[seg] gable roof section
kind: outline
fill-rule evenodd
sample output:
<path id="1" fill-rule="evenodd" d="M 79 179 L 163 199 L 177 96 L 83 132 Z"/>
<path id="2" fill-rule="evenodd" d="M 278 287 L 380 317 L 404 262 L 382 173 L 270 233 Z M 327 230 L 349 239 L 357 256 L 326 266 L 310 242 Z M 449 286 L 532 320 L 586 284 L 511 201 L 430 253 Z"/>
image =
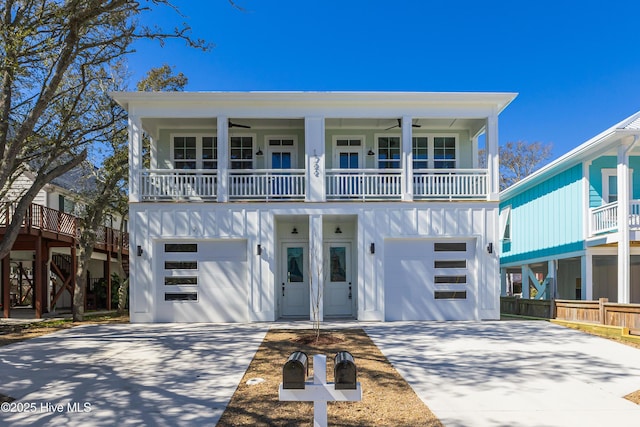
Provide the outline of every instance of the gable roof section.
<path id="1" fill-rule="evenodd" d="M 574 149 L 533 173 L 527 177 L 506 189 L 500 193 L 500 200 L 508 199 L 563 171 L 568 169 L 585 160 L 596 157 L 600 155 L 616 145 L 619 139 L 627 135 L 640 135 L 640 111 L 639 111 L 583 143 Z"/>

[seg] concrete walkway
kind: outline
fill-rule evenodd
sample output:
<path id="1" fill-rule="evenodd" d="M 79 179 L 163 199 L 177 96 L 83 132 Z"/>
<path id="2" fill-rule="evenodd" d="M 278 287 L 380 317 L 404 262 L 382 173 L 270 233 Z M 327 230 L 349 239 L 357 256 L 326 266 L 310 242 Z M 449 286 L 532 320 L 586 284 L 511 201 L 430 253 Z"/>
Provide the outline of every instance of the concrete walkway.
<path id="1" fill-rule="evenodd" d="M 626 400 L 623 396 L 640 389 L 640 350 L 635 348 L 545 322 L 519 321 L 496 322 L 403 322 L 365 325 L 365 329 L 376 344 L 446 427 L 481 427 L 640 426 L 640 406 Z"/>
<path id="2" fill-rule="evenodd" d="M 6 403 L 0 412 L 0 426 L 211 426 L 216 424 L 252 359 L 268 328 L 268 324 L 228 325 L 196 324 L 137 325 L 92 325 L 82 326 L 0 348 L 0 393 L 19 399 L 8 407 L 22 412 L 8 412 Z"/>

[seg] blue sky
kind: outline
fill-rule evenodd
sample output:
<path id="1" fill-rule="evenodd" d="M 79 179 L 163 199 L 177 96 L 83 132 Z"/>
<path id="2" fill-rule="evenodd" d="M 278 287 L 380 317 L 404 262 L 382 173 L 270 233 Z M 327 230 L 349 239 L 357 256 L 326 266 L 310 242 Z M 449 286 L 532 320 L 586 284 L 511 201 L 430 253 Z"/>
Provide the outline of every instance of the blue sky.
<path id="1" fill-rule="evenodd" d="M 500 142 L 521 140 L 553 143 L 553 158 L 559 156 L 640 109 L 640 1 L 550 0 L 523 1 L 335 0 L 235 0 L 245 11 L 235 9 L 225 0 L 175 0 L 185 17 L 180 17 L 169 10 L 147 14 L 140 23 L 171 28 L 181 22 L 189 22 L 194 35 L 215 43 L 216 47 L 207 53 L 189 49 L 182 42 L 171 41 L 160 47 L 157 42 L 139 41 L 129 63 L 134 83 L 149 69 L 167 63 L 189 78 L 188 91 L 245 91 L 292 90 L 315 91 L 479 91 L 518 92 L 519 96 L 499 117 Z"/>

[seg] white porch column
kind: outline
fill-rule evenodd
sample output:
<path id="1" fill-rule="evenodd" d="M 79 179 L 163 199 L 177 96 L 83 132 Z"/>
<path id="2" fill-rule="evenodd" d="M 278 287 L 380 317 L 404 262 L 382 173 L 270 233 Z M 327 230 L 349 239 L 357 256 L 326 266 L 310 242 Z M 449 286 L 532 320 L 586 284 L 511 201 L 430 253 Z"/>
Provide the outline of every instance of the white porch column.
<path id="1" fill-rule="evenodd" d="M 228 126 L 228 117 L 224 116 L 217 116 L 217 138 L 218 168 L 217 202 L 228 202 L 228 188 L 229 176 L 228 169 L 230 164 L 229 161 L 229 149 Z"/>
<path id="2" fill-rule="evenodd" d="M 402 143 L 402 159 L 401 163 L 402 171 L 401 179 L 402 195 L 402 201 L 413 201 L 413 164 L 412 141 L 412 117 L 408 116 L 403 116 L 401 121 L 402 125 L 402 135 L 401 139 Z"/>
<path id="3" fill-rule="evenodd" d="M 141 119 L 134 115 L 129 115 L 128 122 L 128 127 L 129 145 L 128 149 L 129 153 L 129 200 L 132 202 L 140 202 L 140 172 L 142 168 L 142 130 Z"/>
<path id="4" fill-rule="evenodd" d="M 498 121 L 497 114 L 494 113 L 487 118 L 486 135 L 486 141 L 487 167 L 489 175 L 488 187 L 488 200 L 493 201 L 498 201 L 498 194 L 500 190 L 499 185 L 499 179 L 500 175 L 499 168 L 499 152 L 498 129 Z"/>
<path id="5" fill-rule="evenodd" d="M 323 300 L 324 296 L 323 269 L 323 230 L 322 215 L 317 214 L 309 216 L 309 265 L 310 295 L 310 320 L 315 320 L 314 317 L 317 313 L 318 321 L 323 321 Z"/>
<path id="6" fill-rule="evenodd" d="M 525 299 L 530 299 L 530 292 L 529 273 L 529 269 L 528 265 L 522 265 L 521 268 L 522 293 L 522 298 Z"/>
<path id="7" fill-rule="evenodd" d="M 622 145 L 618 149 L 617 179 L 618 191 L 618 282 L 618 303 L 630 303 L 630 256 L 629 215 L 630 211 L 629 206 L 630 201 L 629 164 L 629 158 L 626 145 Z"/>
<path id="8" fill-rule="evenodd" d="M 508 295 L 507 284 L 507 272 L 506 268 L 502 268 L 500 269 L 501 281 L 501 296 L 506 296 Z"/>
<path id="9" fill-rule="evenodd" d="M 587 251 L 581 258 L 581 300 L 593 300 L 593 255 Z"/>
<path id="10" fill-rule="evenodd" d="M 305 117 L 305 169 L 306 191 L 305 201 L 310 202 L 322 202 L 326 201 L 325 172 L 325 124 L 324 117 Z"/>
<path id="11" fill-rule="evenodd" d="M 472 150 L 472 168 L 476 169 L 479 168 L 479 152 L 478 141 L 478 137 L 477 135 L 471 138 Z"/>

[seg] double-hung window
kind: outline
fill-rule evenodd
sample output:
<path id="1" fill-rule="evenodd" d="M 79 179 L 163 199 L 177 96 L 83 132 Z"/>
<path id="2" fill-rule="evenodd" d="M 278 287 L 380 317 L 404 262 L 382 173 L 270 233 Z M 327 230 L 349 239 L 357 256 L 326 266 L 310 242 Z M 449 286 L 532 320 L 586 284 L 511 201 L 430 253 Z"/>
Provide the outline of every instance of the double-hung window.
<path id="1" fill-rule="evenodd" d="M 401 166 L 401 151 L 400 136 L 390 136 L 386 137 L 378 137 L 378 169 L 399 169 Z"/>
<path id="2" fill-rule="evenodd" d="M 230 165 L 231 169 L 253 169 L 253 136 L 230 136 L 230 155 L 231 161 Z"/>
<path id="3" fill-rule="evenodd" d="M 413 169 L 428 169 L 429 150 L 428 147 L 428 138 L 425 136 L 416 136 L 412 138 L 413 162 Z"/>
<path id="4" fill-rule="evenodd" d="M 435 169 L 452 169 L 456 167 L 457 156 L 456 149 L 456 138 L 452 136 L 437 136 L 433 138 L 434 154 L 433 158 Z"/>
<path id="5" fill-rule="evenodd" d="M 196 169 L 217 169 L 217 137 L 213 136 L 197 135 L 173 135 L 171 139 L 172 141 L 172 162 L 175 169 L 189 170 Z"/>

